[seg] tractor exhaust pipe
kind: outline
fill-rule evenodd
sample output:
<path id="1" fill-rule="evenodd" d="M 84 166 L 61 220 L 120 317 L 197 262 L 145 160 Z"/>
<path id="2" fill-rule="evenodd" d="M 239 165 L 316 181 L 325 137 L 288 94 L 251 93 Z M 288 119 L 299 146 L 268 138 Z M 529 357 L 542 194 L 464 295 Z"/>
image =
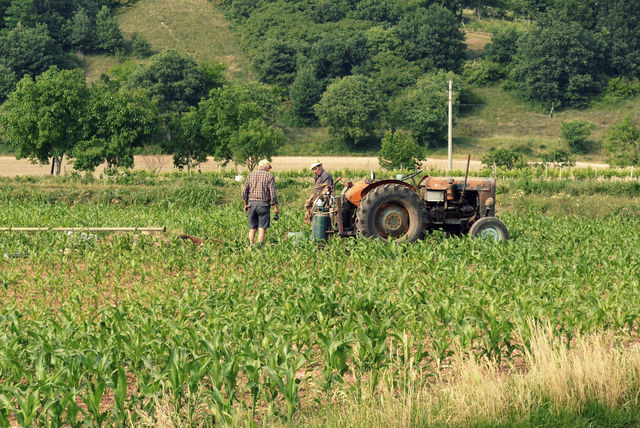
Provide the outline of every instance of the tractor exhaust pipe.
<path id="1" fill-rule="evenodd" d="M 464 196 L 466 190 L 468 178 L 469 169 L 470 165 L 470 154 L 468 154 L 468 157 L 466 167 L 465 175 L 462 192 L 461 192 L 460 196 L 460 200 L 462 200 Z"/>

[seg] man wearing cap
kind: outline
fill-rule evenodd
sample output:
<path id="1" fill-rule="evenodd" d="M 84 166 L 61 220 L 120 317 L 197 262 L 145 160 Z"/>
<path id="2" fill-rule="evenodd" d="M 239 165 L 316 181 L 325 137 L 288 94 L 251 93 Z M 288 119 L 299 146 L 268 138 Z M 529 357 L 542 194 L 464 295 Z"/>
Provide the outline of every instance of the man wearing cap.
<path id="1" fill-rule="evenodd" d="M 310 165 L 311 170 L 314 172 L 314 187 L 313 194 L 309 197 L 305 203 L 306 214 L 305 215 L 305 221 L 310 223 L 312 215 L 314 202 L 325 188 L 328 186 L 331 192 L 334 184 L 333 177 L 327 171 L 323 169 L 323 165 L 319 160 Z"/>
<path id="2" fill-rule="evenodd" d="M 263 244 L 265 237 L 266 229 L 270 227 L 270 208 L 273 204 L 275 214 L 274 219 L 279 215 L 279 211 L 275 186 L 275 180 L 273 176 L 269 171 L 272 168 L 270 162 L 266 159 L 262 159 L 258 165 L 258 170 L 253 172 L 248 175 L 242 194 L 242 198 L 244 203 L 244 211 L 248 214 L 249 234 L 250 245 L 254 245 L 256 229 L 258 232 L 258 243 Z"/>

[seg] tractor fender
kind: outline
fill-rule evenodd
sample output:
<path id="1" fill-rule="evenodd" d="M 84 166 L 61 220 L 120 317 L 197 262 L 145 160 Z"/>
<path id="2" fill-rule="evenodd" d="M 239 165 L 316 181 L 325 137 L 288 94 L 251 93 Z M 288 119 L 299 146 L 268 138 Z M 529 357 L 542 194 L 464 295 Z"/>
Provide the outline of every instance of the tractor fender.
<path id="1" fill-rule="evenodd" d="M 403 181 L 391 179 L 383 180 L 377 181 L 371 184 L 362 191 L 362 198 L 366 197 L 366 195 L 372 190 L 378 187 L 388 184 L 399 184 L 406 187 L 410 188 L 413 192 L 417 192 L 414 186 Z"/>
<path id="2" fill-rule="evenodd" d="M 413 186 L 405 182 L 398 180 L 389 179 L 385 180 L 376 181 L 372 183 L 368 183 L 364 181 L 360 181 L 355 183 L 350 187 L 345 190 L 344 196 L 348 201 L 357 207 L 359 207 L 362 200 L 370 191 L 378 187 L 388 184 L 399 184 L 410 189 L 415 192 L 417 192 Z"/>

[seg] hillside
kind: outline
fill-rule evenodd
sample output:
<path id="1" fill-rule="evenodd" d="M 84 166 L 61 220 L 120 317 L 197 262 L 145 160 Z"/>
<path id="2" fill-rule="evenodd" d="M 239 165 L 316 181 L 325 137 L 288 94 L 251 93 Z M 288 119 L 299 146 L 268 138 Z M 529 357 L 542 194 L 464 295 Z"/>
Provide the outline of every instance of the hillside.
<path id="1" fill-rule="evenodd" d="M 245 80 L 251 78 L 250 62 L 240 47 L 238 38 L 231 30 L 228 22 L 216 7 L 208 0 L 140 0 L 119 9 L 117 17 L 123 35 L 128 39 L 136 32 L 144 36 L 151 44 L 154 51 L 159 52 L 170 48 L 190 55 L 199 62 L 220 62 L 227 66 L 227 77 L 232 80 Z M 100 74 L 106 72 L 118 62 L 115 57 L 104 55 L 85 56 L 88 79 L 92 81 L 98 78 Z"/>

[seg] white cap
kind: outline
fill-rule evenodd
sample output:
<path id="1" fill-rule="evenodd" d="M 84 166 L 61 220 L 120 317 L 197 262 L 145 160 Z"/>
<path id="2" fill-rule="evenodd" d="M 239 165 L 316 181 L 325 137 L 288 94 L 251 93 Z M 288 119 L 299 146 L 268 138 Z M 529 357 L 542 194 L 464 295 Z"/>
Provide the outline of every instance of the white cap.
<path id="1" fill-rule="evenodd" d="M 317 162 L 311 164 L 310 167 L 312 169 L 318 166 L 320 166 L 323 164 L 319 161 L 315 161 Z"/>
<path id="2" fill-rule="evenodd" d="M 260 159 L 258 166 L 260 167 L 264 167 L 271 166 L 271 163 L 266 159 L 262 159 L 261 161 Z"/>

